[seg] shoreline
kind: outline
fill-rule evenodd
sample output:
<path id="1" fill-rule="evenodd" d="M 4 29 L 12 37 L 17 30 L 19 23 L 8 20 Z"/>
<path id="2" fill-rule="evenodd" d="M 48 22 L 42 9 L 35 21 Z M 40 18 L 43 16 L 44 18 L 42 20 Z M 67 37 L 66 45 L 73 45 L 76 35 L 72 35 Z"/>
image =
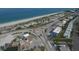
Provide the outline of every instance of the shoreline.
<path id="1" fill-rule="evenodd" d="M 9 26 L 21 23 L 26 22 L 40 18 L 48 16 L 53 15 L 64 12 L 64 11 L 60 12 L 57 12 L 48 14 L 37 16 L 30 18 L 23 19 L 15 21 L 13 21 L 5 23 L 0 24 L 0 27 Z"/>

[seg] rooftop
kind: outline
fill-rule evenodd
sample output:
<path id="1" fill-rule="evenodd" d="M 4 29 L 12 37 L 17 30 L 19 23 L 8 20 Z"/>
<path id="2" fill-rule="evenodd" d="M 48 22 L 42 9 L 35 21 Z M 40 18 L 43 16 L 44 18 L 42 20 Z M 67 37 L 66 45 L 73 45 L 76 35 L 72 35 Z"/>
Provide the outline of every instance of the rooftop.
<path id="1" fill-rule="evenodd" d="M 23 35 L 24 37 L 28 37 L 30 35 L 28 33 Z"/>
<path id="2" fill-rule="evenodd" d="M 61 27 L 56 27 L 56 28 L 53 32 L 59 33 L 62 29 Z"/>

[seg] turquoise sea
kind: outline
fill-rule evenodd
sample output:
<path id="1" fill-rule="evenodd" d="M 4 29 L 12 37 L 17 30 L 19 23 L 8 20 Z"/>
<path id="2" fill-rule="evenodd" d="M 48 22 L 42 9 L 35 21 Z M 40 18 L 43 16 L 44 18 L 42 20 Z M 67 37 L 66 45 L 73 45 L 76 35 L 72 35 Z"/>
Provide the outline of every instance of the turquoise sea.
<path id="1" fill-rule="evenodd" d="M 11 21 L 21 20 L 27 18 L 31 18 L 31 17 L 43 15 L 52 13 L 59 12 L 63 11 L 70 10 L 70 8 L 0 8 L 0 25 L 2 23 L 13 22 Z"/>

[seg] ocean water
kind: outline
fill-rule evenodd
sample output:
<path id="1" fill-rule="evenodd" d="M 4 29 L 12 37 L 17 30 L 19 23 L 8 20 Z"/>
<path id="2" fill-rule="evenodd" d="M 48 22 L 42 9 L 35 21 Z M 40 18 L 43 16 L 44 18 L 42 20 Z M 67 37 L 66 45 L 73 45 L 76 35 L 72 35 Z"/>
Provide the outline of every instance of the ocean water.
<path id="1" fill-rule="evenodd" d="M 43 15 L 51 13 L 59 12 L 63 11 L 70 10 L 70 8 L 0 8 L 0 25 L 2 23 L 13 22 L 11 21 L 21 20 L 27 18 L 31 18 L 31 17 Z"/>

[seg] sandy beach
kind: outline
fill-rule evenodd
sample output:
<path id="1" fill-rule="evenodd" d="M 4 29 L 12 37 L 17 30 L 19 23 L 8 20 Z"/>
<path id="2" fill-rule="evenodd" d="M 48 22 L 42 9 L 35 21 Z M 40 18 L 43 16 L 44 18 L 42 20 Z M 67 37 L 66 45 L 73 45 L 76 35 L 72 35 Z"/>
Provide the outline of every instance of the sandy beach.
<path id="1" fill-rule="evenodd" d="M 23 19 L 16 21 L 9 22 L 1 24 L 0 23 L 0 27 L 8 26 L 20 23 L 27 22 L 33 20 L 44 17 L 57 14 L 59 13 L 63 13 L 61 12 L 58 12 L 54 13 L 43 15 L 30 18 L 27 19 Z"/>

